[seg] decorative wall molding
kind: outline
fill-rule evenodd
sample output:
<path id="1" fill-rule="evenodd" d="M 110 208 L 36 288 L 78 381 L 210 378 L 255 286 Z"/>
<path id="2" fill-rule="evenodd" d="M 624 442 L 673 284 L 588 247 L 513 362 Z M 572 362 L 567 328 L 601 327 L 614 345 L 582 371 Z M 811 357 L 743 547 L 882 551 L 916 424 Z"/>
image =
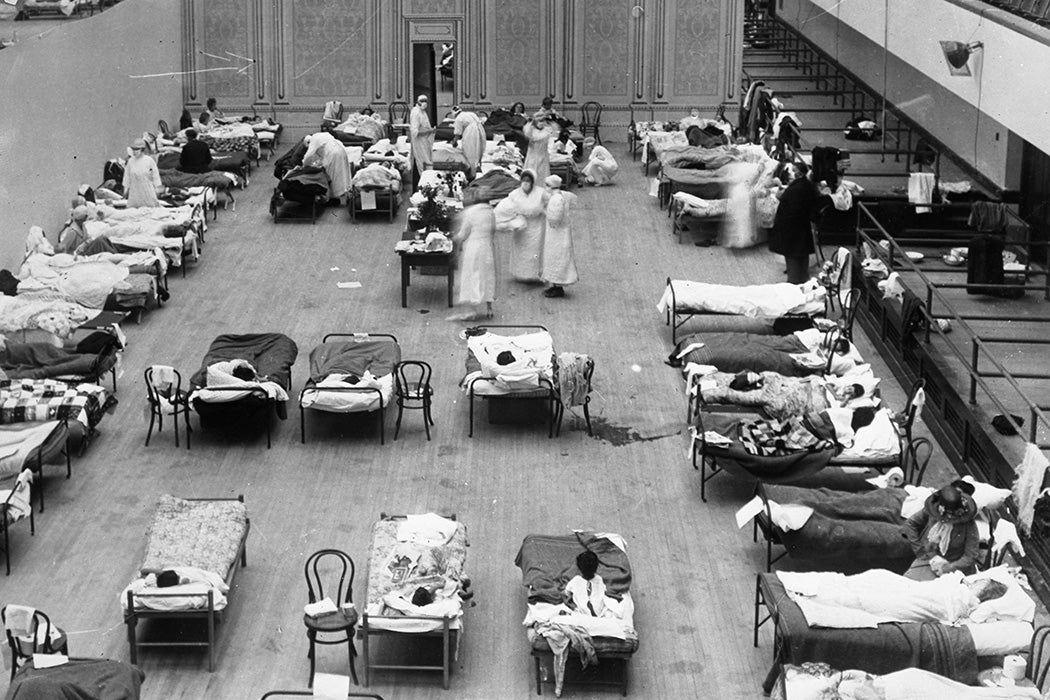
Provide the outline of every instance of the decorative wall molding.
<path id="1" fill-rule="evenodd" d="M 741 57 L 743 11 L 741 0 L 181 0 L 183 92 L 184 103 L 195 106 L 214 94 L 227 105 L 240 104 L 292 114 L 315 112 L 326 100 L 337 99 L 354 106 L 410 100 L 411 41 L 457 42 L 456 101 L 489 109 L 522 100 L 531 108 L 549 94 L 567 110 L 590 99 L 600 101 L 607 111 L 631 104 L 638 110 L 663 110 L 682 105 L 707 109 L 740 97 L 737 81 Z M 222 58 L 235 54 L 257 61 L 246 72 L 201 70 L 229 65 Z"/>

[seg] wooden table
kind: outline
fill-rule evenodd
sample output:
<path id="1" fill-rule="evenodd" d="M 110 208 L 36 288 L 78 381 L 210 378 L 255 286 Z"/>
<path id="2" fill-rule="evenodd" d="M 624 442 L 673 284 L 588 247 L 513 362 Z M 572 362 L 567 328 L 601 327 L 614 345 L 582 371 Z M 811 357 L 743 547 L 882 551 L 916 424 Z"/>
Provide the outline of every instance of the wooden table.
<path id="1" fill-rule="evenodd" d="M 401 259 L 401 302 L 402 308 L 407 308 L 407 290 L 410 285 L 410 271 L 412 267 L 423 267 L 444 268 L 447 279 L 447 290 L 448 306 L 453 307 L 454 268 L 452 252 L 431 252 L 397 251 Z M 407 229 L 402 236 L 402 241 L 414 241 L 415 232 Z"/>

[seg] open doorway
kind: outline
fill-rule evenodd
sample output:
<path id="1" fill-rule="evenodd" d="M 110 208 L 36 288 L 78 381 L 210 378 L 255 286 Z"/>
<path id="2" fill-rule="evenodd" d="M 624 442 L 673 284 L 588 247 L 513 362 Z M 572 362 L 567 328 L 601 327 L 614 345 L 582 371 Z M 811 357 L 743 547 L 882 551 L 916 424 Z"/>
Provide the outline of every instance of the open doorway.
<path id="1" fill-rule="evenodd" d="M 439 124 L 455 103 L 456 48 L 454 43 L 428 42 L 412 42 L 412 102 L 421 94 L 430 95 L 430 119 L 432 124 Z"/>

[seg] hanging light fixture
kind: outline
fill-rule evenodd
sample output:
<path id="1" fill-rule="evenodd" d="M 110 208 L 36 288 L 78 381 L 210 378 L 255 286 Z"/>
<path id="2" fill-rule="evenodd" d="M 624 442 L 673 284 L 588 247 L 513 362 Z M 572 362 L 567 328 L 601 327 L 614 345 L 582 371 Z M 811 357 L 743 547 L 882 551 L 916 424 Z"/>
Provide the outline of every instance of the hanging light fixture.
<path id="1" fill-rule="evenodd" d="M 957 41 L 939 41 L 946 60 L 953 75 L 971 75 L 967 66 L 970 55 L 976 50 L 983 48 L 983 43 L 979 42 L 965 43 Z"/>

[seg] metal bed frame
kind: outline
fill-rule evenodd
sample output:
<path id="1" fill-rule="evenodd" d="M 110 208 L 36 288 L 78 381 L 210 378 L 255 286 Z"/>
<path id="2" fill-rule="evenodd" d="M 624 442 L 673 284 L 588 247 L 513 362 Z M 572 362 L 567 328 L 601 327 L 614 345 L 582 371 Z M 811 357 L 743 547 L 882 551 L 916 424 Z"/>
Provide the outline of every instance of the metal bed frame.
<path id="1" fill-rule="evenodd" d="M 367 411 L 334 411 L 323 408 L 307 407 L 303 406 L 303 399 L 307 391 L 373 394 L 379 399 L 379 408 L 375 411 L 380 431 L 381 445 L 385 444 L 385 410 L 389 404 L 385 403 L 381 392 L 375 387 L 318 387 L 314 379 L 308 378 L 299 395 L 301 443 L 305 445 L 305 437 L 306 423 L 305 414 L 307 410 L 324 411 L 330 413 L 359 413 Z M 330 338 L 347 338 L 352 340 L 384 338 L 398 346 L 398 340 L 394 335 L 385 333 L 368 333 L 338 332 L 326 334 L 322 340 L 322 344 L 327 343 Z"/>
<path id="2" fill-rule="evenodd" d="M 441 671 L 443 675 L 442 679 L 443 689 L 449 689 L 452 664 L 457 653 L 454 647 L 458 642 L 461 631 L 450 627 L 452 620 L 449 616 L 442 617 L 442 629 L 427 632 L 406 632 L 374 628 L 369 625 L 370 617 L 366 609 L 361 615 L 361 626 L 358 631 L 358 635 L 362 640 L 365 679 L 364 684 L 367 688 L 370 684 L 372 670 L 402 670 Z M 388 664 L 372 664 L 370 657 L 370 637 L 384 635 L 412 635 L 416 637 L 433 637 L 440 638 L 442 646 L 442 662 L 441 666 L 410 664 L 406 665 Z M 379 520 L 405 520 L 407 515 L 389 515 L 381 512 Z M 422 620 L 433 621 L 437 619 L 433 617 L 407 616 L 398 616 L 396 620 Z M 443 516 L 453 521 L 457 520 L 456 513 Z"/>
<path id="3" fill-rule="evenodd" d="M 184 594 L 138 594 L 128 591 L 123 619 L 126 626 L 131 665 L 137 664 L 138 647 L 207 647 L 209 672 L 214 671 L 215 640 L 215 625 L 222 621 L 226 608 L 215 609 L 214 592 L 209 590 L 207 594 L 207 605 L 204 609 L 194 610 L 160 611 L 135 608 L 135 597 L 159 598 L 184 596 Z M 140 619 L 146 620 L 171 619 L 205 620 L 207 626 L 207 641 L 178 641 L 144 642 L 138 639 L 136 627 Z M 224 580 L 231 589 L 238 569 L 238 563 L 242 567 L 247 567 L 246 550 L 246 541 L 250 531 L 250 518 L 246 518 L 246 528 L 239 542 L 237 554 L 227 570 Z M 229 501 L 234 500 L 244 503 L 243 493 L 235 498 L 207 498 L 185 499 L 193 501 Z"/>

